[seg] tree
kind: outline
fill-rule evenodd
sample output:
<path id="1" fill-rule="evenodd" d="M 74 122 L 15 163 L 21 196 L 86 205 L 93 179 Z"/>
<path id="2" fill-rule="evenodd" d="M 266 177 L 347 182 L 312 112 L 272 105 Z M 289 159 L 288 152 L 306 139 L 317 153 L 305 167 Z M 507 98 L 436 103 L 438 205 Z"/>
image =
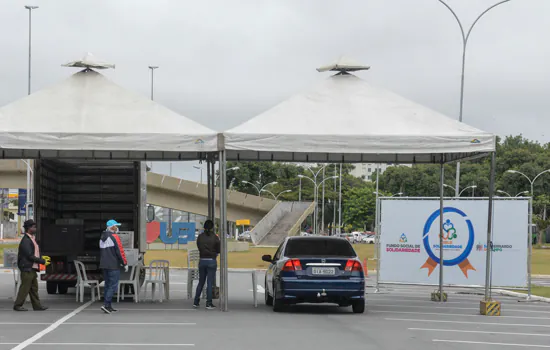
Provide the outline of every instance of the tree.
<path id="1" fill-rule="evenodd" d="M 343 204 L 344 222 L 356 229 L 370 228 L 373 229 L 375 224 L 376 195 L 374 194 L 375 188 L 370 184 L 367 186 L 357 187 L 349 190 Z"/>

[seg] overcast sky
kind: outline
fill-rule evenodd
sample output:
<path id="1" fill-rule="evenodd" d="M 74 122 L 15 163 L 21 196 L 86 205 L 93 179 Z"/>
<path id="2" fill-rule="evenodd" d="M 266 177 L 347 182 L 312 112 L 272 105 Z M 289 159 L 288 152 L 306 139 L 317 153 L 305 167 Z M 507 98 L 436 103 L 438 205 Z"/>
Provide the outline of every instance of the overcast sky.
<path id="1" fill-rule="evenodd" d="M 232 127 L 328 77 L 330 73 L 317 73 L 314 69 L 344 54 L 372 67 L 370 71 L 357 73 L 360 77 L 448 115 L 458 118 L 461 56 L 461 40 L 459 28 L 450 12 L 436 0 L 166 0 L 28 0 L 0 0 L 0 106 L 25 96 L 27 92 L 28 18 L 24 4 L 41 6 L 33 14 L 33 66 L 32 90 L 36 91 L 62 80 L 77 70 L 59 66 L 90 51 L 100 58 L 116 65 L 116 69 L 104 72 L 110 79 L 127 88 L 149 96 L 150 82 L 149 64 L 161 66 L 155 74 L 155 100 L 181 114 L 219 131 Z M 550 141 L 550 39 L 550 0 L 513 0 L 492 10 L 475 27 L 468 45 L 465 89 L 464 122 L 499 135 L 520 134 L 545 143 Z M 478 14 L 497 0 L 448 0 L 467 28 Z M 181 164 L 174 167 L 174 174 L 198 181 L 199 172 Z M 158 165 L 155 171 L 168 171 L 168 166 Z"/>

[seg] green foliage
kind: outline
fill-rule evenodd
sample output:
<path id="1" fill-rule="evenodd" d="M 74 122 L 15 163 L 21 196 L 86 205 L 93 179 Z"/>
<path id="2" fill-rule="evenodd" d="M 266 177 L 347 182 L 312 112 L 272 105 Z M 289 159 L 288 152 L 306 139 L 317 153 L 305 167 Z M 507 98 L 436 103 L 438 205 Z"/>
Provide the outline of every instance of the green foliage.
<path id="1" fill-rule="evenodd" d="M 511 169 L 521 171 L 531 178 L 550 167 L 550 144 L 542 145 L 524 138 L 520 135 L 507 137 L 497 142 L 496 177 L 496 189 L 507 192 L 513 196 L 524 191 L 530 191 L 530 184 L 523 176 L 506 172 Z M 238 166 L 240 170 L 228 172 L 228 188 L 232 183 L 232 188 L 241 192 L 257 195 L 257 189 L 243 181 L 251 182 L 260 188 L 269 182 L 278 181 L 276 185 L 265 187 L 276 195 L 285 190 L 293 190 L 283 194 L 278 199 L 289 201 L 298 201 L 300 182 L 299 174 L 313 178 L 313 173 L 319 172 L 318 183 L 323 179 L 323 171 L 318 172 L 322 165 L 312 165 L 311 170 L 302 165 L 287 163 L 265 162 L 229 162 L 227 168 Z M 440 165 L 428 165 L 398 166 L 389 167 L 380 177 L 380 192 L 389 195 L 401 192 L 406 196 L 421 197 L 438 197 L 440 193 Z M 349 175 L 355 165 L 343 164 L 342 191 L 343 215 L 344 226 L 351 225 L 348 229 L 369 229 L 373 228 L 375 205 L 375 173 L 371 183 Z M 461 163 L 461 190 L 469 186 L 475 185 L 474 196 L 488 196 L 490 161 L 488 157 Z M 550 172 L 537 179 L 534 186 L 535 200 L 533 204 L 535 217 L 540 232 L 550 224 L 547 220 L 550 207 L 550 183 Z M 334 206 L 338 206 L 338 183 L 334 191 L 334 180 L 327 180 L 325 184 L 325 228 L 333 221 Z M 450 187 L 445 187 L 444 192 L 445 196 L 454 196 L 456 164 L 445 165 L 444 174 L 444 182 Z M 302 201 L 312 201 L 314 197 L 313 182 L 305 178 L 301 178 Z M 334 176 L 334 169 L 339 170 L 339 164 L 329 164 L 325 169 L 325 177 Z M 472 196 L 472 190 L 467 188 L 461 196 Z M 319 208 L 321 209 L 322 185 L 319 190 Z M 262 196 L 271 197 L 266 191 Z"/>

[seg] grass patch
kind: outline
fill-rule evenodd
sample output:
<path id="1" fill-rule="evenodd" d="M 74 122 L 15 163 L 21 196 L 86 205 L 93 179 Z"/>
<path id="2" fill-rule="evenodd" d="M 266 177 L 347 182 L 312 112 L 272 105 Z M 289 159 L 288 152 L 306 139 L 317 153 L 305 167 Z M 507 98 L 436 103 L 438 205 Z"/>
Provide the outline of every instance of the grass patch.
<path id="1" fill-rule="evenodd" d="M 250 247 L 249 251 L 241 252 L 229 252 L 228 257 L 228 264 L 229 268 L 243 268 L 266 269 L 269 265 L 269 263 L 262 261 L 261 256 L 268 254 L 273 256 L 278 248 L 260 248 Z M 187 267 L 187 251 L 183 250 L 149 250 L 145 255 L 145 262 L 147 265 L 153 260 L 169 260 L 171 266 L 178 267 Z M 354 247 L 362 262 L 366 258 L 371 260 L 374 255 L 374 244 L 356 244 Z M 369 270 L 376 269 L 376 262 L 369 260 L 368 265 Z"/>
<path id="2" fill-rule="evenodd" d="M 543 297 L 550 298 L 550 287 L 538 286 L 532 286 L 532 292 L 531 290 L 532 295 L 540 296 Z M 527 294 L 527 291 L 522 290 L 520 291 L 516 291 L 525 294 Z"/>
<path id="3" fill-rule="evenodd" d="M 546 275 L 550 275 L 550 249 L 533 249 L 532 264 L 532 273 L 535 274 Z"/>

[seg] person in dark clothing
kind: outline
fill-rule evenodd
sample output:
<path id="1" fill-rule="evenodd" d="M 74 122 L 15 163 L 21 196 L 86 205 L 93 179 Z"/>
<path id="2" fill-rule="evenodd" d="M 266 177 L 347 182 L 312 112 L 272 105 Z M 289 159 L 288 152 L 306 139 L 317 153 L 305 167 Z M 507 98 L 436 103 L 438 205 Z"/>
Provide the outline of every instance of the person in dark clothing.
<path id="1" fill-rule="evenodd" d="M 193 307 L 198 309 L 200 301 L 200 297 L 206 280 L 207 282 L 207 297 L 206 308 L 210 310 L 215 308 L 212 301 L 213 297 L 213 287 L 216 277 L 217 261 L 217 257 L 220 252 L 220 238 L 213 232 L 214 224 L 212 220 L 206 220 L 204 224 L 204 231 L 197 239 L 197 246 L 200 255 L 199 268 L 199 282 L 196 291 Z"/>
<path id="2" fill-rule="evenodd" d="M 13 308 L 16 311 L 28 311 L 23 306 L 28 294 L 30 298 L 32 306 L 35 311 L 43 311 L 49 308 L 42 305 L 39 298 L 38 289 L 37 272 L 39 272 L 39 264 L 46 264 L 46 261 L 40 256 L 39 247 L 35 240 L 36 228 L 36 223 L 32 220 L 26 220 L 23 226 L 25 233 L 19 245 L 18 254 L 17 265 L 20 271 L 21 284 Z"/>
<path id="3" fill-rule="evenodd" d="M 103 271 L 103 275 L 105 283 L 104 292 L 104 304 L 101 308 L 102 311 L 108 314 L 119 311 L 111 307 L 112 299 L 115 292 L 117 290 L 120 277 L 120 268 L 123 267 L 126 273 L 128 270 L 127 260 L 125 254 L 120 238 L 116 233 L 118 232 L 118 228 L 121 224 L 114 220 L 109 220 L 106 225 L 108 229 L 104 232 L 103 232 L 99 243 L 100 249 L 100 267 Z"/>

